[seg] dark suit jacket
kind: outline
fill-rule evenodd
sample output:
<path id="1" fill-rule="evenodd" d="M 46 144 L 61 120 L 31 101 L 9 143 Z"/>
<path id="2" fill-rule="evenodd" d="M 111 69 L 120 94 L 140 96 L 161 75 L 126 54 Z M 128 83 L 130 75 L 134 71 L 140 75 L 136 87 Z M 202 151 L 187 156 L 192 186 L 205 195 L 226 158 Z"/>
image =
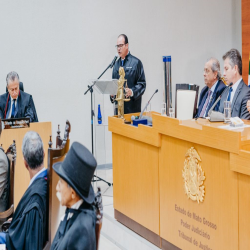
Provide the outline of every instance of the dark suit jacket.
<path id="1" fill-rule="evenodd" d="M 128 88 L 132 89 L 133 93 L 133 96 L 129 102 L 124 102 L 124 114 L 131 113 L 141 112 L 141 104 L 142 96 L 145 91 L 146 87 L 146 81 L 143 66 L 140 60 L 129 53 L 125 58 L 123 67 L 125 72 L 125 79 L 127 79 L 127 82 Z M 120 57 L 115 64 L 113 69 L 112 78 L 115 79 L 119 79 L 119 69 L 122 65 Z"/>
<path id="2" fill-rule="evenodd" d="M 208 112 L 214 103 L 221 94 L 225 88 L 226 86 L 220 79 L 216 85 L 216 86 L 207 109 L 206 111 L 206 115 L 204 116 L 207 116 Z M 209 89 L 206 85 L 202 90 L 200 94 L 199 104 L 198 107 L 198 111 L 196 115 L 196 117 L 199 117 L 203 107 L 206 101 L 208 95 L 208 91 Z M 217 111 L 218 111 L 219 106 L 219 102 L 215 107 L 214 110 Z"/>
<path id="3" fill-rule="evenodd" d="M 250 119 L 250 114 L 248 110 L 247 109 L 247 101 L 250 100 L 250 88 L 245 84 L 243 80 L 239 83 L 239 84 L 234 95 L 233 102 L 232 100 L 231 115 L 233 117 L 238 117 L 242 119 Z M 222 97 L 220 101 L 219 112 L 223 113 L 224 111 L 224 101 L 226 101 L 228 94 L 228 89 L 222 96 Z"/>
<path id="4" fill-rule="evenodd" d="M 38 122 L 38 118 L 37 116 L 35 107 L 32 96 L 20 90 L 20 92 L 17 101 L 17 105 L 15 117 L 18 118 L 27 117 L 25 118 L 30 118 L 30 122 Z M 11 97 L 10 97 L 8 92 L 0 96 L 0 115 L 1 119 L 6 119 L 6 116 L 8 112 L 8 110 L 10 110 L 11 101 Z M 7 102 L 8 100 L 8 104 Z"/>

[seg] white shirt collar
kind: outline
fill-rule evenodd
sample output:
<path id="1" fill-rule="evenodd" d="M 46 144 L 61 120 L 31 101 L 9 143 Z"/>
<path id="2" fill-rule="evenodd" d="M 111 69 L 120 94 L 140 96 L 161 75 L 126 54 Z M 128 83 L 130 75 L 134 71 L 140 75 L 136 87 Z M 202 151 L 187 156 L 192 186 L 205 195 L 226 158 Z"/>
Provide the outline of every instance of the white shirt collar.
<path id="1" fill-rule="evenodd" d="M 233 99 L 237 89 L 242 79 L 241 77 L 234 85 L 233 83 L 232 90 L 233 90 L 231 94 L 231 97 L 230 100 L 232 104 L 233 100 Z"/>
<path id="2" fill-rule="evenodd" d="M 82 205 L 83 201 L 83 199 L 81 199 L 70 207 L 73 209 L 78 210 L 81 205 Z M 68 213 L 67 221 L 68 220 L 73 216 L 73 213 Z M 61 217 L 61 221 L 63 221 L 65 216 L 65 214 Z"/>
<path id="3" fill-rule="evenodd" d="M 14 99 L 11 97 L 11 103 L 12 103 Z M 18 97 L 15 99 L 17 101 Z M 16 105 L 17 102 L 14 104 Z"/>
<path id="4" fill-rule="evenodd" d="M 235 84 L 233 84 L 232 88 L 234 93 L 235 93 L 238 86 L 242 79 L 241 77 Z"/>
<path id="5" fill-rule="evenodd" d="M 45 167 L 42 169 L 37 173 L 36 173 L 35 177 L 34 175 L 33 177 L 30 181 L 29 186 L 33 183 L 37 176 L 45 170 L 46 170 Z"/>
<path id="6" fill-rule="evenodd" d="M 211 88 L 210 90 L 213 92 L 211 93 L 213 93 L 215 89 L 218 82 L 218 80 Z"/>
<path id="7" fill-rule="evenodd" d="M 83 199 L 81 199 L 73 205 L 72 204 L 71 208 L 74 209 L 78 210 L 81 205 L 82 205 L 83 201 Z"/>

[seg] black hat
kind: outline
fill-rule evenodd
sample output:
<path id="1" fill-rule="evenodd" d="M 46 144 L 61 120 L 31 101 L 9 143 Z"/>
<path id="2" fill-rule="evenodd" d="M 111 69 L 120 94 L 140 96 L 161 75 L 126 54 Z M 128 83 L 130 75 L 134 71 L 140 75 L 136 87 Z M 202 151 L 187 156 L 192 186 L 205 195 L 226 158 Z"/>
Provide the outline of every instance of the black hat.
<path id="1" fill-rule="evenodd" d="M 93 188 L 91 184 L 91 181 L 93 177 L 95 169 L 96 169 L 97 163 L 95 159 L 88 149 L 78 142 L 74 142 L 71 147 L 66 156 L 65 160 L 62 162 L 55 163 L 53 166 L 54 171 L 72 187 L 83 200 L 90 204 L 93 203 L 95 196 Z"/>

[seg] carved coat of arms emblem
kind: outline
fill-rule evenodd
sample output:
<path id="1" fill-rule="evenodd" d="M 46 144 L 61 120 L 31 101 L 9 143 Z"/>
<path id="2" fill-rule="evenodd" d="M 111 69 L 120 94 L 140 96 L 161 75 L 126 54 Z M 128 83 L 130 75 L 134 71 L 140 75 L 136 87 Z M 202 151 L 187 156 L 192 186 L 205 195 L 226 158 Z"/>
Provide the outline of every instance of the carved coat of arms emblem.
<path id="1" fill-rule="evenodd" d="M 192 147 L 187 151 L 187 152 L 185 156 L 186 158 L 184 162 L 184 168 L 182 172 L 182 176 L 184 180 L 184 188 L 185 192 L 190 199 L 194 201 L 201 202 L 203 202 L 205 193 L 205 188 L 203 184 L 203 182 L 205 179 L 204 171 L 202 169 L 199 163 L 200 161 L 201 163 L 201 159 L 199 155 L 196 150 Z"/>

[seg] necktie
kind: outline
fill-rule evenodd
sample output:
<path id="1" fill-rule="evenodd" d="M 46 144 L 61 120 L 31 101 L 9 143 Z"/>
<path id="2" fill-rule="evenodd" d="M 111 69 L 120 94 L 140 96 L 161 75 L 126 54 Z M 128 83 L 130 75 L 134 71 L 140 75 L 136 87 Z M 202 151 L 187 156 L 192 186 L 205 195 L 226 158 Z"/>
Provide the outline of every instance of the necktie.
<path id="1" fill-rule="evenodd" d="M 210 98 L 210 97 L 212 93 L 211 89 L 210 91 L 209 89 L 206 101 L 204 105 L 203 106 L 202 110 L 200 114 L 200 117 L 203 117 L 206 111 Z"/>
<path id="2" fill-rule="evenodd" d="M 60 223 L 59 228 L 59 233 L 60 237 L 64 235 L 66 227 L 68 215 L 70 210 L 67 208 L 65 214 L 64 220 Z"/>
<path id="3" fill-rule="evenodd" d="M 11 118 L 14 118 L 15 114 L 15 103 L 16 99 L 13 99 L 12 110 L 11 114 Z"/>
<path id="4" fill-rule="evenodd" d="M 121 60 L 122 66 L 124 65 L 124 60 Z"/>
<path id="5" fill-rule="evenodd" d="M 231 97 L 231 94 L 233 90 L 232 87 L 230 87 L 228 96 L 227 101 L 230 101 Z"/>

